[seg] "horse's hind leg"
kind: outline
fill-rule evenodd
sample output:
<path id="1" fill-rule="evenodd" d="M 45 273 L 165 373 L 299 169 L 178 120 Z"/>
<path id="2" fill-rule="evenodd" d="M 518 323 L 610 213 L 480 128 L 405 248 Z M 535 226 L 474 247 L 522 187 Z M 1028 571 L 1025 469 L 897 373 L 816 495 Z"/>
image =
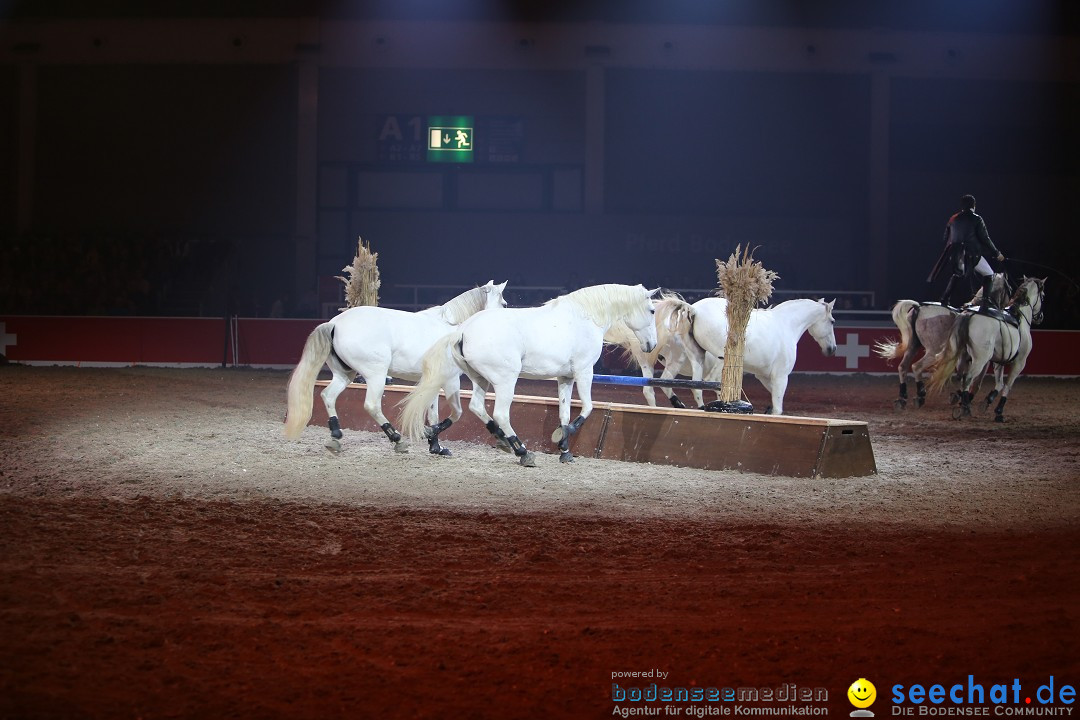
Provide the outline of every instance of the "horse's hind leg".
<path id="1" fill-rule="evenodd" d="M 907 376 L 911 369 L 909 354 L 905 353 L 898 365 L 899 393 L 898 397 L 894 402 L 894 409 L 899 411 L 906 407 L 908 397 Z"/>
<path id="2" fill-rule="evenodd" d="M 693 369 L 695 362 L 701 363 L 695 360 L 695 354 L 692 349 L 674 339 L 666 349 L 667 353 L 664 357 L 664 366 L 660 375 L 661 379 L 673 379 L 681 372 L 685 372 L 685 367 L 688 362 Z M 661 386 L 660 390 L 664 393 L 672 407 L 679 409 L 686 409 L 685 404 L 673 389 Z M 698 406 L 702 404 L 699 390 L 693 391 L 698 401 Z"/>
<path id="3" fill-rule="evenodd" d="M 335 363 L 331 367 L 333 375 L 331 382 L 322 390 L 321 395 L 328 417 L 328 422 L 331 438 L 325 443 L 325 447 L 335 453 L 340 452 L 341 448 L 340 440 L 343 436 L 336 410 L 336 399 L 346 387 L 350 384 L 356 373 L 350 370 L 345 370 Z"/>
<path id="4" fill-rule="evenodd" d="M 450 450 L 442 447 L 439 441 L 439 434 L 450 427 L 453 421 L 452 417 L 448 417 L 441 421 L 437 421 L 438 405 L 437 397 L 433 402 L 428 415 L 430 425 L 425 430 L 425 436 L 428 441 L 430 453 L 435 455 L 448 456 L 452 454 Z"/>
<path id="5" fill-rule="evenodd" d="M 672 407 L 682 409 L 686 408 L 685 404 L 671 388 L 661 387 L 662 394 L 664 393 Z M 660 379 L 673 379 L 677 373 L 677 369 L 679 366 L 676 362 L 681 363 L 681 359 L 677 361 L 672 361 L 666 364 L 660 374 Z"/>
<path id="6" fill-rule="evenodd" d="M 441 446 L 439 442 L 439 434 L 447 429 L 460 418 L 462 411 L 460 399 L 460 375 L 455 375 L 444 382 L 444 389 L 451 412 L 450 416 L 438 423 L 438 398 L 436 397 L 429 411 L 428 419 L 430 424 L 425 433 L 429 443 L 429 453 L 447 457 L 452 454 L 450 450 Z"/>
<path id="7" fill-rule="evenodd" d="M 915 381 L 916 389 L 916 397 L 915 401 L 916 407 L 922 408 L 925 403 L 927 393 L 925 383 L 923 379 L 925 370 L 931 357 L 928 353 L 924 353 L 922 357 L 917 361 L 909 365 L 909 369 Z M 903 394 L 906 398 L 906 390 Z"/>
<path id="8" fill-rule="evenodd" d="M 505 434 L 500 430 L 491 416 L 486 411 L 486 388 L 480 385 L 477 379 L 471 377 L 473 384 L 473 388 L 468 410 L 478 417 L 495 439 L 495 447 L 508 453 L 514 451 L 507 441 Z"/>
<path id="9" fill-rule="evenodd" d="M 386 370 L 380 372 L 372 373 L 366 376 L 367 384 L 367 390 L 365 396 L 364 407 L 370 416 L 375 420 L 394 447 L 395 452 L 408 452 L 409 442 L 393 426 L 382 412 L 382 398 L 385 386 Z"/>
<path id="10" fill-rule="evenodd" d="M 510 446 L 511 450 L 519 459 L 521 465 L 527 467 L 535 467 L 535 454 L 527 450 L 510 424 L 509 411 L 513 399 L 516 382 L 516 374 L 510 382 L 493 383 L 495 391 L 495 400 L 492 419 L 488 424 L 489 431 L 498 439 L 502 439 Z"/>
<path id="11" fill-rule="evenodd" d="M 972 416 L 971 405 L 973 399 L 977 393 L 986 371 L 989 360 L 982 357 L 969 356 L 965 369 L 960 374 L 959 404 L 953 411 L 953 419 L 959 419 Z"/>

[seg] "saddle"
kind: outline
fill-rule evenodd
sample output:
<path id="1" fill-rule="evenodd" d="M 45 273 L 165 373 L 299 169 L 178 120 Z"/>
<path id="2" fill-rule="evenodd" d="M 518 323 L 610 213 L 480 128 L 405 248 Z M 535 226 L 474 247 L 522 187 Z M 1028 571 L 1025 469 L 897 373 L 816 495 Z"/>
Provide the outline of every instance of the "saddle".
<path id="1" fill-rule="evenodd" d="M 972 313 L 991 317 L 1007 324 L 1015 328 L 1019 328 L 1019 318 L 1007 310 L 1004 311 L 993 307 L 989 308 L 989 312 L 983 312 L 979 306 L 971 306 L 965 310 Z"/>

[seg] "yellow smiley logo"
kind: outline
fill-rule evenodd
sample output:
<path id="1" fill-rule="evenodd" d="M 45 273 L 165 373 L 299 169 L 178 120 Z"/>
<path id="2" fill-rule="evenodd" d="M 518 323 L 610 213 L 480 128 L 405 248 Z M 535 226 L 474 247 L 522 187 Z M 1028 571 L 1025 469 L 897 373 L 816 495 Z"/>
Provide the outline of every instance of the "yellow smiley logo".
<path id="1" fill-rule="evenodd" d="M 849 687 L 847 693 L 849 700 L 854 707 L 862 709 L 871 706 L 876 698 L 876 688 L 872 683 L 864 678 L 860 678 Z"/>

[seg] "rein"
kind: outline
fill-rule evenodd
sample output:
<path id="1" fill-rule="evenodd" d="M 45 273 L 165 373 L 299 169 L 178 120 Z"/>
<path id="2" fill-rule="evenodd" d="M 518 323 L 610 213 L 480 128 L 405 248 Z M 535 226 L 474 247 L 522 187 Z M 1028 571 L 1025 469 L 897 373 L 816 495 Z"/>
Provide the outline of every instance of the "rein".
<path id="1" fill-rule="evenodd" d="M 1040 268 L 1056 274 L 1076 288 L 1080 288 L 1080 284 L 1074 279 L 1057 268 L 1043 264 L 1026 260 L 1009 257 L 1006 262 L 1018 263 Z"/>

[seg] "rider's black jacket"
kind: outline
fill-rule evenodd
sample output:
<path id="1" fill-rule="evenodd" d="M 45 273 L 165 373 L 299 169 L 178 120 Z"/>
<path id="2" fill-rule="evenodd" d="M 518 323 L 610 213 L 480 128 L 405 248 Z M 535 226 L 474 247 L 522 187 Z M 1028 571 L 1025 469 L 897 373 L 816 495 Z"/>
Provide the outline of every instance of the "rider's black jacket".
<path id="1" fill-rule="evenodd" d="M 948 221 L 945 229 L 944 238 L 946 245 L 952 245 L 956 250 L 963 248 L 964 267 L 969 274 L 980 257 L 996 258 L 1000 253 L 990 238 L 983 218 L 972 210 L 966 209 L 953 215 Z M 961 253 L 955 251 L 954 258 L 959 259 Z"/>

